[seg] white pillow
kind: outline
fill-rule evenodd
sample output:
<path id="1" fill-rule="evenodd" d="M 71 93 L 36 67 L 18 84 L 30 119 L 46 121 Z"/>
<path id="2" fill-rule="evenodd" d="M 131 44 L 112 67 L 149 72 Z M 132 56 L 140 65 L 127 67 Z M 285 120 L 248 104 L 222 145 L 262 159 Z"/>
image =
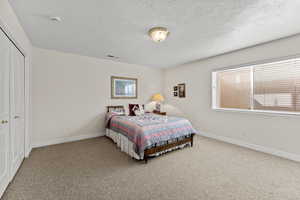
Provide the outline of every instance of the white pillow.
<path id="1" fill-rule="evenodd" d="M 126 106 L 127 105 L 124 106 L 125 110 L 125 115 L 128 116 L 129 114 L 129 109 L 128 105 Z"/>
<path id="2" fill-rule="evenodd" d="M 145 112 L 143 104 L 139 104 L 139 108 L 141 113 L 144 114 Z"/>
<path id="3" fill-rule="evenodd" d="M 139 107 L 139 108 L 135 110 L 134 111 L 135 115 L 138 116 L 144 115 L 145 111 L 144 110 L 141 106 L 140 104 Z"/>

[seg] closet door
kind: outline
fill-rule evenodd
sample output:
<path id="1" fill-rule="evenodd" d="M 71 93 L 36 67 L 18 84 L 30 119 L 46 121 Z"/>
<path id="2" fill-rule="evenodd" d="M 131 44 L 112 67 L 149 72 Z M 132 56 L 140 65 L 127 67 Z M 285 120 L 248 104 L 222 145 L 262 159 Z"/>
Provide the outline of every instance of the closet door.
<path id="1" fill-rule="evenodd" d="M 9 57 L 10 59 L 9 52 L 9 48 L 10 42 L 0 29 L 0 199 L 9 182 L 9 170 L 10 166 L 9 155 L 9 121 L 10 123 L 9 116 L 9 62 L 10 64 Z"/>
<path id="2" fill-rule="evenodd" d="M 12 164 L 11 171 L 12 179 L 15 174 L 20 166 L 24 158 L 24 151 L 25 153 L 24 146 L 25 136 L 24 103 L 24 66 L 24 57 L 15 46 L 11 46 L 11 73 L 10 84 L 11 82 L 10 91 L 10 108 L 11 130 L 11 150 Z"/>

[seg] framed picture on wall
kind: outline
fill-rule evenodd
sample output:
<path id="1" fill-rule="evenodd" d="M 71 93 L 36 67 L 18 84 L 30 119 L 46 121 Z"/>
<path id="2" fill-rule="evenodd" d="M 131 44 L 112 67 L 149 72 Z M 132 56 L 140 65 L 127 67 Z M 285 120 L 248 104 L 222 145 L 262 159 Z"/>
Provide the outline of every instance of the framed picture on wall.
<path id="1" fill-rule="evenodd" d="M 137 98 L 137 93 L 138 81 L 136 78 L 120 77 L 115 76 L 111 76 L 111 98 L 114 99 L 133 99 Z"/>
<path id="2" fill-rule="evenodd" d="M 178 92 L 176 91 L 173 92 L 174 97 L 177 97 L 178 96 Z"/>
<path id="3" fill-rule="evenodd" d="M 186 92 L 185 85 L 183 82 L 182 84 L 178 84 L 178 93 L 180 98 L 182 98 L 186 97 Z"/>
<path id="4" fill-rule="evenodd" d="M 178 90 L 178 86 L 174 86 L 173 88 L 175 93 L 176 90 L 177 92 Z"/>

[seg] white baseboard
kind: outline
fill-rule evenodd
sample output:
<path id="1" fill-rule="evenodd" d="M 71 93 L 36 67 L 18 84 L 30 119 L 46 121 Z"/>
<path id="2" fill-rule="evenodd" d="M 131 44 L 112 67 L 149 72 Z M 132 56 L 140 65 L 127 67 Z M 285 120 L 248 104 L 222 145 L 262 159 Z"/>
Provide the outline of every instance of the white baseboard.
<path id="1" fill-rule="evenodd" d="M 32 146 L 30 146 L 30 149 L 29 147 L 25 153 L 25 158 L 28 158 L 29 157 L 32 150 Z"/>
<path id="2" fill-rule="evenodd" d="M 258 151 L 284 158 L 295 161 L 300 162 L 300 155 L 279 150 L 271 148 L 249 143 L 239 140 L 227 137 L 217 135 L 201 132 L 200 131 L 200 135 L 206 137 L 222 141 L 228 143 L 229 143 L 243 147 Z"/>
<path id="3" fill-rule="evenodd" d="M 47 146 L 57 144 L 72 142 L 86 139 L 98 137 L 103 136 L 105 135 L 104 131 L 103 133 L 94 133 L 81 135 L 65 137 L 56 138 L 49 140 L 45 141 L 41 141 L 33 143 L 32 148 L 35 148 Z"/>

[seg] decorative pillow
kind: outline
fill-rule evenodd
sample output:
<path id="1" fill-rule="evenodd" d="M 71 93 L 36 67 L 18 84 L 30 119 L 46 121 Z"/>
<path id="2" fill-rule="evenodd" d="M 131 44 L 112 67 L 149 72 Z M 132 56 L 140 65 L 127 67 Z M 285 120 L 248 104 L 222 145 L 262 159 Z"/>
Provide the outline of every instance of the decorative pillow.
<path id="1" fill-rule="evenodd" d="M 134 110 L 134 114 L 137 116 L 140 116 L 145 114 L 143 107 L 143 106 L 140 105 L 139 108 Z"/>
<path id="2" fill-rule="evenodd" d="M 129 104 L 128 109 L 129 107 L 129 116 L 135 116 L 133 108 L 138 104 Z"/>
<path id="3" fill-rule="evenodd" d="M 138 109 L 134 111 L 135 116 L 140 116 L 141 114 L 140 110 Z"/>
<path id="4" fill-rule="evenodd" d="M 142 115 L 145 114 L 144 105 L 139 104 L 139 108 L 140 112 Z"/>
<path id="5" fill-rule="evenodd" d="M 138 104 L 129 104 L 129 116 L 135 116 L 135 115 L 134 111 L 140 108 L 141 107 L 144 111 L 144 105 Z"/>

